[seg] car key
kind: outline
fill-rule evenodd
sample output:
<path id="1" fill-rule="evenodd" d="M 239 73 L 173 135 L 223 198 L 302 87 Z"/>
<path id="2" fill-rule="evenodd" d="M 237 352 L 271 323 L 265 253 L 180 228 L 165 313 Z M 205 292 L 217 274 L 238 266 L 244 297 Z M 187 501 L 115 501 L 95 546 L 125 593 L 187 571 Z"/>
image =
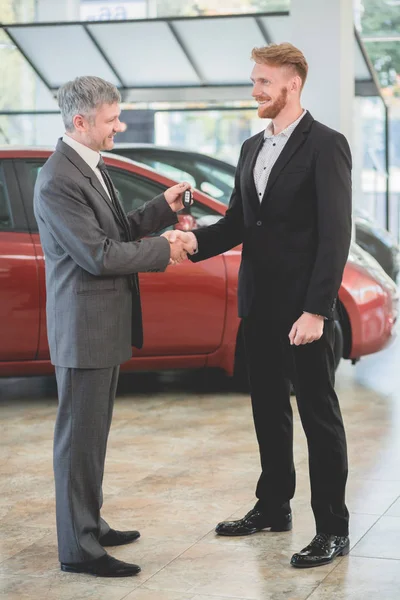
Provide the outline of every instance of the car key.
<path id="1" fill-rule="evenodd" d="M 190 189 L 189 189 L 185 191 L 182 196 L 182 202 L 184 207 L 187 208 L 191 206 L 192 204 L 192 193 Z"/>

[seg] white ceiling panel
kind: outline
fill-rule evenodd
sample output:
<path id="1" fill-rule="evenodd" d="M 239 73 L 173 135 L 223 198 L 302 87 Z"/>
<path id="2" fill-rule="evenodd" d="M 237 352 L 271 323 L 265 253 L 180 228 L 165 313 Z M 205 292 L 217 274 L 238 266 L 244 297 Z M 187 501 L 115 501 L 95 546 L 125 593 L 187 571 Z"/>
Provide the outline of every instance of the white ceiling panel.
<path id="1" fill-rule="evenodd" d="M 178 19 L 148 19 L 144 20 L 82 23 L 34 24 L 27 26 L 6 26 L 18 47 L 36 69 L 47 86 L 54 89 L 79 75 L 97 75 L 124 89 L 124 97 L 147 97 L 151 102 L 151 95 L 180 98 L 184 90 L 195 89 L 204 96 L 217 95 L 217 88 L 237 86 L 238 97 L 246 98 L 252 67 L 251 50 L 269 42 L 280 43 L 290 40 L 290 15 L 269 15 L 264 13 L 250 16 L 235 15 L 220 17 L 202 17 Z M 367 61 L 364 56 L 355 33 L 354 41 L 355 63 L 355 81 L 360 83 L 359 94 L 380 95 L 379 87 Z"/>
<path id="2" fill-rule="evenodd" d="M 249 83 L 252 66 L 250 57 L 253 47 L 265 45 L 266 42 L 254 18 L 248 17 L 235 18 L 195 19 L 174 21 L 173 25 L 176 29 L 185 46 L 189 51 L 204 78 L 207 83 L 216 84 Z"/>
<path id="3" fill-rule="evenodd" d="M 278 43 L 288 42 L 290 39 L 290 17 L 286 16 L 266 16 L 260 18 L 260 20 L 270 38 L 273 43 Z"/>
<path id="4" fill-rule="evenodd" d="M 8 27 L 8 30 L 19 45 L 22 50 L 52 88 L 57 88 L 64 83 L 78 76 L 93 75 L 101 77 L 117 85 L 118 81 L 113 72 L 99 52 L 81 25 L 64 25 L 13 27 Z"/>
<path id="5" fill-rule="evenodd" d="M 141 22 L 94 24 L 87 26 L 121 77 L 126 87 L 174 85 L 198 85 L 200 80 L 166 22 L 154 21 Z"/>

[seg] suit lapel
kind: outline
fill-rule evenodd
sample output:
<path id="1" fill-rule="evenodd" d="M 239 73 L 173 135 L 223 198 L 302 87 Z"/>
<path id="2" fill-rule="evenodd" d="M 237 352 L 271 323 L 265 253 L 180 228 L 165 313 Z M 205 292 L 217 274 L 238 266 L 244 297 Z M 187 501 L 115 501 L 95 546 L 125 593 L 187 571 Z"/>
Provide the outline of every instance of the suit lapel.
<path id="1" fill-rule="evenodd" d="M 89 179 L 92 186 L 101 196 L 112 212 L 117 221 L 121 223 L 121 219 L 117 211 L 95 173 L 74 149 L 60 139 L 59 138 L 56 148 L 56 150 L 64 154 L 79 170 L 85 177 Z"/>
<path id="2" fill-rule="evenodd" d="M 314 118 L 307 112 L 302 119 L 291 135 L 275 163 L 271 171 L 262 200 L 263 203 L 271 190 L 282 170 L 303 144 L 309 131 Z"/>
<path id="3" fill-rule="evenodd" d="M 256 212 L 259 212 L 260 204 L 254 180 L 254 169 L 257 158 L 260 151 L 263 145 L 264 141 L 264 130 L 254 139 L 254 143 L 252 147 L 249 152 L 249 176 L 247 179 L 248 195 L 251 203 Z"/>
<path id="4" fill-rule="evenodd" d="M 120 199 L 120 195 L 118 191 L 114 185 L 111 181 L 113 187 L 115 199 L 119 206 L 119 211 L 115 211 L 118 213 L 119 220 L 125 228 L 128 235 L 128 239 L 131 240 L 130 225 L 124 209 L 123 204 Z"/>

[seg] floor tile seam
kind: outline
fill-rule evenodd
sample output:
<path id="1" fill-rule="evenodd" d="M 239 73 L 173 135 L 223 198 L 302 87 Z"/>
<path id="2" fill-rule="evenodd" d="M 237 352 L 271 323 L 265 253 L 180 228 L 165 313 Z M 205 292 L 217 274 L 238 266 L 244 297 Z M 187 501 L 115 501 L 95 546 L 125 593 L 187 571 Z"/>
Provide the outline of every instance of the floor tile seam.
<path id="1" fill-rule="evenodd" d="M 345 558 L 346 557 L 341 557 L 333 566 L 333 567 L 325 576 L 316 586 L 311 592 L 304 600 L 309 600 L 316 591 L 322 586 L 323 586 L 327 578 L 331 576 L 334 571 L 340 566 Z"/>
<path id="2" fill-rule="evenodd" d="M 400 499 L 400 494 L 387 509 L 382 515 L 383 516 L 387 516 L 396 518 L 396 515 L 387 515 L 387 513 Z M 399 517 L 397 518 L 400 518 L 400 514 Z"/>
<path id="3" fill-rule="evenodd" d="M 4 519 L 0 519 L 0 526 L 4 526 L 2 527 L 8 526 L 13 523 L 15 523 L 15 518 L 14 518 L 8 522 L 3 518 Z M 38 525 L 31 524 L 27 526 L 31 528 L 32 529 L 38 529 L 43 528 L 43 525 L 38 524 Z M 21 521 L 21 525 L 25 526 L 26 525 L 24 521 Z M 49 534 L 51 531 L 50 527 L 46 527 L 46 529 L 49 529 Z M 29 519 L 29 517 L 26 518 Z"/>
<path id="4" fill-rule="evenodd" d="M 202 541 L 205 536 L 202 536 L 202 537 L 198 539 L 183 550 L 176 556 L 154 573 L 144 582 L 138 587 L 142 587 L 146 582 L 146 584 L 150 582 L 152 578 L 156 576 L 156 575 L 166 568 L 176 560 L 178 559 L 185 553 L 191 549 L 197 544 Z M 208 535 L 211 531 L 210 529 L 205 535 Z"/>
<path id="5" fill-rule="evenodd" d="M 312 596 L 319 588 L 321 584 L 321 582 L 317 584 L 310 593 L 304 600 L 309 600 Z"/>
<path id="6" fill-rule="evenodd" d="M 225 466 L 223 466 L 216 468 L 215 471 L 222 471 L 229 474 L 236 475 L 248 474 L 250 469 L 245 469 L 245 468 L 238 470 L 237 469 L 225 468 Z M 171 466 L 174 467 L 177 465 L 182 464 L 181 460 L 179 463 L 179 458 L 178 458 L 172 462 L 167 466 Z M 260 476 L 259 475 L 259 469 L 254 468 L 255 476 L 256 477 Z M 199 458 L 195 461 L 200 462 L 204 459 L 200 458 Z M 190 468 L 186 469 L 190 471 Z"/>
<path id="7" fill-rule="evenodd" d="M 351 546 L 351 535 L 350 538 L 350 554 L 353 555 L 353 551 L 357 546 L 371 530 L 378 523 L 382 517 L 382 515 L 371 515 L 373 516 L 377 516 L 377 517 L 364 533 L 357 541 L 354 545 L 355 546 Z M 352 514 L 356 514 L 358 513 L 354 513 Z"/>
<path id="8" fill-rule="evenodd" d="M 54 587 L 55 582 L 50 580 L 50 581 L 47 582 L 47 586 L 45 582 L 45 586 L 46 592 L 44 597 L 45 599 L 52 588 L 53 587 Z M 29 577 L 32 581 L 32 584 L 35 579 L 33 576 L 29 576 Z"/>
<path id="9" fill-rule="evenodd" d="M 24 582 L 37 582 L 38 579 L 44 581 L 48 580 L 49 585 L 48 592 L 52 587 L 57 586 L 61 583 L 66 584 L 68 580 L 69 576 L 59 571 L 63 574 L 61 579 L 50 579 L 43 575 L 35 575 L 15 572 L 2 574 L 3 580 L 9 579 L 13 579 L 18 578 L 20 581 L 23 577 Z M 104 578 L 98 578 L 94 583 L 101 587 L 119 589 L 122 591 L 126 589 L 128 590 L 128 594 L 138 589 L 138 587 L 132 588 L 127 588 L 124 586 L 119 585 L 113 580 L 111 578 L 107 580 Z M 77 579 L 72 582 L 77 584 L 83 580 L 81 578 L 78 583 Z M 123 600 L 126 596 L 122 596 L 124 597 L 119 600 Z"/>
<path id="10" fill-rule="evenodd" d="M 331 576 L 334 571 L 341 565 L 345 557 L 341 557 L 333 567 L 320 582 L 317 586 L 305 600 L 308 600 L 311 596 L 320 586 L 324 584 L 327 578 Z M 350 547 L 349 557 L 356 556 L 357 558 L 357 554 L 354 554 L 354 549 L 360 542 L 369 532 L 383 516 L 381 514 L 367 530 L 363 535 L 355 544 L 353 547 Z M 367 557 L 358 556 L 358 557 L 367 558 Z M 398 560 L 396 559 L 390 559 L 393 560 Z"/>
<path id="11" fill-rule="evenodd" d="M 228 600 L 260 600 L 256 597 L 243 598 L 243 596 L 226 596 L 223 594 L 215 594 L 204 593 L 200 591 L 193 591 L 189 590 L 188 594 L 189 593 L 194 595 L 188 600 L 192 600 L 197 596 L 203 596 L 206 598 L 210 598 L 210 600 L 214 598 L 222 598 Z M 170 591 L 175 592 L 179 594 L 185 594 L 186 592 L 166 587 L 162 590 L 159 588 L 155 588 L 149 587 L 148 589 L 152 591 Z M 144 589 L 143 586 L 149 584 L 147 582 L 135 589 Z"/>
<path id="12" fill-rule="evenodd" d="M 36 530 L 38 526 L 33 525 L 29 524 L 24 524 L 24 531 L 28 530 L 32 530 L 32 534 Z M 46 530 L 46 533 L 41 537 L 43 537 L 52 533 L 53 531 L 53 527 L 41 527 Z M 15 525 L 15 520 L 14 523 L 13 525 L 7 525 L 7 523 L 3 524 L 2 523 L 2 518 L 1 520 L 0 518 L 0 526 L 1 524 L 3 525 L 4 528 L 11 527 L 15 529 L 17 528 L 17 525 Z"/>
<path id="13" fill-rule="evenodd" d="M 376 483 L 382 483 L 382 481 L 391 481 L 394 483 L 398 483 L 400 480 L 398 479 L 377 479 L 374 477 L 355 477 L 352 473 L 351 481 L 364 481 L 367 483 L 373 482 Z"/>
<path id="14" fill-rule="evenodd" d="M 40 543 L 44 538 L 48 536 L 50 532 L 48 532 L 48 533 L 43 536 L 42 536 L 30 544 L 29 544 L 19 551 L 3 560 L 0 560 L 0 566 L 1 566 L 6 562 L 12 558 L 14 558 L 23 552 L 25 552 L 30 548 L 36 544 Z M 29 527 L 34 528 L 34 525 Z M 32 577 L 37 577 L 34 575 L 32 575 Z"/>
<path id="15" fill-rule="evenodd" d="M 382 513 L 367 530 L 355 544 L 351 549 L 351 554 L 354 555 L 353 553 L 354 551 L 360 543 L 371 530 L 374 526 L 375 527 L 378 522 L 384 517 L 386 513 Z M 352 514 L 356 514 L 358 513 L 354 513 Z M 398 517 L 400 521 L 400 517 Z M 392 560 L 396 560 L 398 559 L 394 559 Z M 396 517 L 392 517 L 395 518 L 397 518 Z"/>
<path id="16" fill-rule="evenodd" d="M 352 552 L 351 550 L 351 556 L 358 558 L 368 559 L 375 560 L 387 560 L 391 561 L 398 562 L 400 567 L 400 557 L 398 558 L 391 557 L 375 556 L 359 554 L 354 554 L 353 550 Z"/>
<path id="17" fill-rule="evenodd" d="M 136 591 L 141 589 L 144 586 L 146 582 L 143 582 L 142 584 L 132 589 L 128 589 L 127 587 L 127 594 L 120 598 L 120 600 L 124 600 L 131 594 Z"/>
<path id="18" fill-rule="evenodd" d="M 385 513 L 379 512 L 360 512 L 352 510 L 350 510 L 350 514 L 357 515 L 370 516 L 377 517 L 381 518 L 384 514 Z M 384 509 L 387 510 L 389 509 Z"/>

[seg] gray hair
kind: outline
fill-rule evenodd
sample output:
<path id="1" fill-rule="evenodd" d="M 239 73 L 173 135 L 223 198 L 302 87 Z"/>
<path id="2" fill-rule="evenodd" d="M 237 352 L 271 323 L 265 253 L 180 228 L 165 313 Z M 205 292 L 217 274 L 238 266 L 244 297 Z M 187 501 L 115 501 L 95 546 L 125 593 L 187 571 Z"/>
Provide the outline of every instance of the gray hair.
<path id="1" fill-rule="evenodd" d="M 92 76 L 82 76 L 66 83 L 58 90 L 57 98 L 66 131 L 73 131 L 74 128 L 73 119 L 75 115 L 81 115 L 92 119 L 96 110 L 103 104 L 112 104 L 121 102 L 121 96 L 118 89 L 112 84 L 98 77 Z"/>

